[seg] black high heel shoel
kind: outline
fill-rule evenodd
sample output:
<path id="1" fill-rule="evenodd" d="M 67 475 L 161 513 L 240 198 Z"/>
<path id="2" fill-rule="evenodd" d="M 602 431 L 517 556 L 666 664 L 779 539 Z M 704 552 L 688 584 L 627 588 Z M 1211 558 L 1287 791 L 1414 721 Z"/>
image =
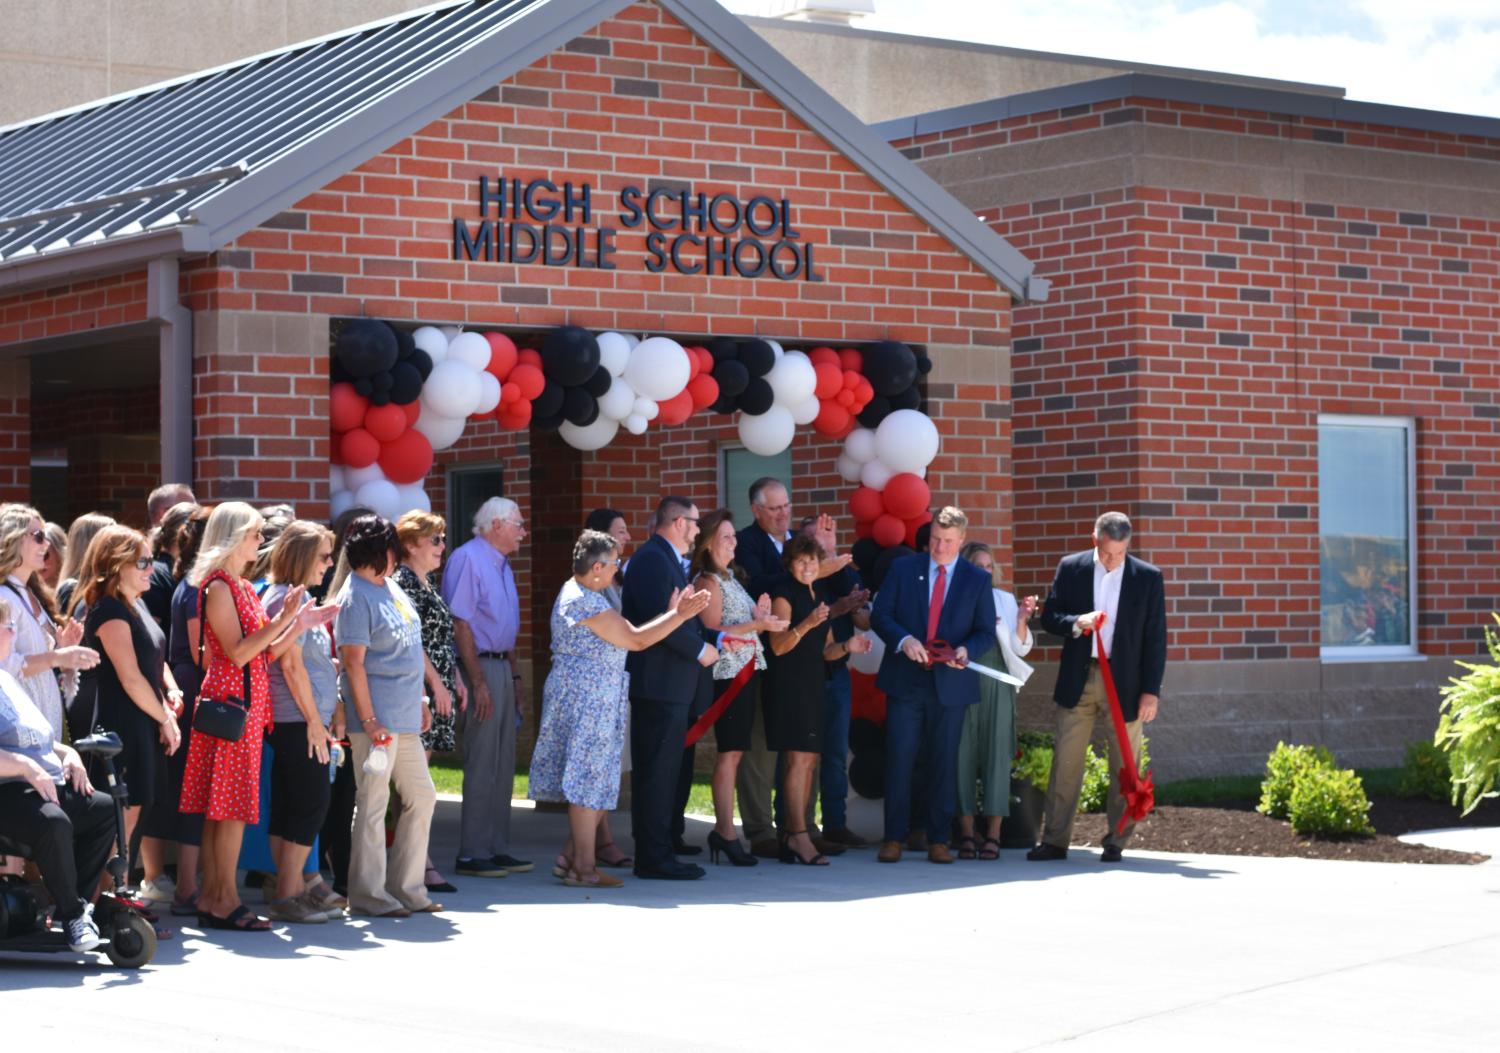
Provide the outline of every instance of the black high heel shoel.
<path id="1" fill-rule="evenodd" d="M 708 835 L 707 840 L 711 861 L 717 865 L 721 853 L 727 856 L 732 865 L 739 867 L 749 867 L 758 865 L 759 860 L 745 849 L 738 838 L 728 839 L 722 837 L 712 830 Z"/>
<path id="2" fill-rule="evenodd" d="M 780 846 L 779 861 L 784 864 L 798 864 L 810 866 L 825 866 L 829 864 L 828 856 L 817 852 L 810 858 L 803 857 L 790 846 L 790 841 L 793 837 L 808 833 L 805 829 L 801 831 L 790 831 L 783 836 Z"/>

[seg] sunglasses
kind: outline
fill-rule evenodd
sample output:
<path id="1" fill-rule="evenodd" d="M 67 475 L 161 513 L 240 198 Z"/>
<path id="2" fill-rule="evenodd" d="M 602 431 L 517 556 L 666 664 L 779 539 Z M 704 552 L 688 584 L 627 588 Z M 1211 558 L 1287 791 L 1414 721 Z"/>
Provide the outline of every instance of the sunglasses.
<path id="1" fill-rule="evenodd" d="M 133 564 L 136 569 L 142 571 L 149 570 L 155 561 L 149 556 L 136 559 Z"/>
<path id="2" fill-rule="evenodd" d="M 434 547 L 444 547 L 446 544 L 446 534 L 437 534 L 431 536 L 429 540 Z"/>
<path id="3" fill-rule="evenodd" d="M 48 544 L 48 539 L 45 531 L 41 529 L 32 531 L 28 531 L 26 535 L 37 544 L 44 545 Z"/>

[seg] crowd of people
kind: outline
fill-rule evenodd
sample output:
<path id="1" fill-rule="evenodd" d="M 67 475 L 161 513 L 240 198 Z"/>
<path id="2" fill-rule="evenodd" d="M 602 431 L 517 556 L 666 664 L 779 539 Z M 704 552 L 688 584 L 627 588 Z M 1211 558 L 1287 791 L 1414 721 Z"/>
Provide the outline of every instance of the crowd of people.
<path id="1" fill-rule="evenodd" d="M 394 522 L 356 507 L 329 525 L 298 519 L 290 506 L 200 505 L 186 486 L 162 486 L 148 497 L 149 534 L 91 512 L 64 531 L 24 504 L 0 506 L 0 831 L 24 843 L 75 950 L 99 944 L 89 905 L 113 842 L 113 804 L 68 742 L 100 729 L 120 736 L 128 850 L 159 937 L 170 936 L 166 915 L 194 918 L 203 929 L 265 932 L 277 923 L 319 924 L 346 914 L 397 918 L 443 909 L 435 895 L 456 890 L 428 851 L 437 796 L 429 769 L 432 754 L 462 750 L 464 782 L 455 876 L 498 879 L 534 869 L 511 852 L 511 806 L 521 714 L 520 590 L 512 562 L 528 534 L 516 503 L 493 496 L 474 515 L 471 538 L 448 551 L 448 524 L 433 512 L 410 512 Z M 1118 512 L 1098 518 L 1092 549 L 1063 560 L 1046 603 L 996 587 L 1000 567 L 957 508 L 940 509 L 913 551 L 859 570 L 838 548 L 834 520 L 814 515 L 794 529 L 786 483 L 764 477 L 748 493 L 753 521 L 739 526 L 726 508 L 703 513 L 689 497 L 664 496 L 634 550 L 627 515 L 607 507 L 589 514 L 550 613 L 550 656 L 528 781 L 530 798 L 567 805 L 567 835 L 549 869 L 569 887 L 616 888 L 623 869 L 642 879 L 693 880 L 706 873 L 686 855 L 748 868 L 766 859 L 821 868 L 848 850 L 875 847 L 847 825 L 852 656 L 883 647 L 876 684 L 885 696 L 884 826 L 874 858 L 892 864 L 913 848 L 935 863 L 998 859 L 1016 741 L 1016 687 L 1032 674 L 1033 623 L 1065 640 L 1056 692 L 1058 732 L 1045 829 L 1028 859 L 1065 857 L 1091 728 L 1107 710 L 1092 637 L 1104 639 L 1134 748 L 1158 704 L 1166 638 L 1161 572 L 1127 554 L 1131 524 Z M 698 739 L 711 732 L 717 749 L 711 778 L 714 824 L 704 846 L 687 843 L 685 816 Z M 241 858 L 258 840 L 271 865 L 263 876 L 268 918 L 242 903 Z M 1118 860 L 1131 832 L 1112 784 L 1106 861 Z M 609 820 L 628 777 L 633 856 L 617 845 Z M 1007 675 L 980 677 L 971 662 Z"/>

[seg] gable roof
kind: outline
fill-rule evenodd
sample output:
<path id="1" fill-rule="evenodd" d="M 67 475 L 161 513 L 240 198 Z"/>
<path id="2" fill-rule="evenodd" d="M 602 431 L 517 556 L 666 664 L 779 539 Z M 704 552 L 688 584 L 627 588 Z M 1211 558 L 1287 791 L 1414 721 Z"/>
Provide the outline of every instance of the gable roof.
<path id="1" fill-rule="evenodd" d="M 636 2 L 629 0 L 450 0 L 434 6 L 51 115 L 0 130 L 0 289 L 137 263 L 161 254 L 212 252 Z M 1033 276 L 1031 262 L 713 0 L 654 0 L 1019 299 L 1045 299 L 1048 282 Z"/>

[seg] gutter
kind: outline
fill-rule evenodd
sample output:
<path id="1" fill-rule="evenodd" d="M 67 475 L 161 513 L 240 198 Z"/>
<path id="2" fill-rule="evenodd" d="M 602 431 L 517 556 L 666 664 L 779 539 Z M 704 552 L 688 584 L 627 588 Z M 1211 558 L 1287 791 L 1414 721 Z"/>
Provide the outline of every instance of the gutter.
<path id="1" fill-rule="evenodd" d="M 193 313 L 179 301 L 179 260 L 174 256 L 160 256 L 147 263 L 147 320 L 158 325 L 159 350 L 161 475 L 162 482 L 193 483 L 192 372 L 193 344 Z"/>

